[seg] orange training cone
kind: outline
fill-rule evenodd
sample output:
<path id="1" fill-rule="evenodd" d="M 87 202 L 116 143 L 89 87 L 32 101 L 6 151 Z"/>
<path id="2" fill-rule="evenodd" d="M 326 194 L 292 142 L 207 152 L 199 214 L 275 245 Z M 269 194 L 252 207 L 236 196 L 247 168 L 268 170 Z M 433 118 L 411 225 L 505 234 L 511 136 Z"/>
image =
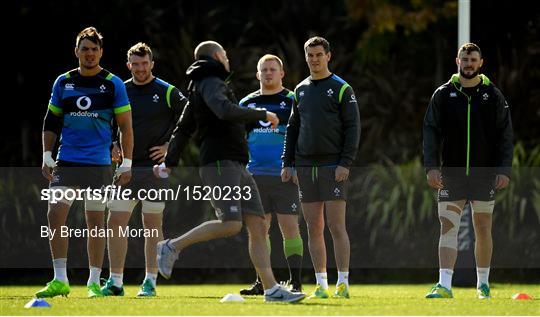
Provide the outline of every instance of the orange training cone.
<path id="1" fill-rule="evenodd" d="M 525 293 L 517 293 L 512 296 L 512 299 L 517 300 L 532 300 L 533 298 L 529 295 Z"/>

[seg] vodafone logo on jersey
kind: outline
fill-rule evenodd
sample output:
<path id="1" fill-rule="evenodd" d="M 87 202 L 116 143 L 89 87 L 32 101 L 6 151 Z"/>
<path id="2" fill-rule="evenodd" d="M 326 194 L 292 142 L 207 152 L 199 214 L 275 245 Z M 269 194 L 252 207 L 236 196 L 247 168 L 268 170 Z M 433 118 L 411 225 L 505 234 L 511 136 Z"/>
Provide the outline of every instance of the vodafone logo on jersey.
<path id="1" fill-rule="evenodd" d="M 271 122 L 270 122 L 259 120 L 259 123 L 261 127 L 259 128 L 254 129 L 253 131 L 257 133 L 279 133 L 279 129 L 277 128 L 275 129 L 271 128 Z"/>
<path id="2" fill-rule="evenodd" d="M 79 109 L 84 111 L 89 109 L 92 103 L 91 99 L 87 96 L 82 96 L 77 99 L 76 104 Z"/>
<path id="3" fill-rule="evenodd" d="M 87 110 L 91 107 L 92 103 L 91 98 L 87 96 L 80 96 L 76 101 L 76 106 L 82 111 L 74 112 L 70 112 L 70 116 L 83 117 L 97 118 L 99 117 L 98 113 L 96 113 L 85 111 Z"/>

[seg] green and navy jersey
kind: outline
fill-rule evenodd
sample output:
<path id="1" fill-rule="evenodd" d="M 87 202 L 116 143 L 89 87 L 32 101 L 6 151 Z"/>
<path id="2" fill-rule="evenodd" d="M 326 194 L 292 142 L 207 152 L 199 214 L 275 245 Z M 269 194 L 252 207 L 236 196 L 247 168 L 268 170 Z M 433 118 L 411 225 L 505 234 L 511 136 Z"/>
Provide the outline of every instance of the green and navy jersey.
<path id="1" fill-rule="evenodd" d="M 168 142 L 177 121 L 182 113 L 184 107 L 187 102 L 187 98 L 174 86 L 158 78 L 155 78 L 147 84 L 141 85 L 137 85 L 130 79 L 125 82 L 128 96 L 131 103 L 134 138 L 133 161 L 134 166 L 152 166 L 160 163 L 150 158 L 150 148 L 161 145 Z"/>
<path id="2" fill-rule="evenodd" d="M 63 125 L 60 138 L 60 146 L 58 151 L 57 160 L 75 163 L 94 165 L 111 165 L 111 159 L 110 151 L 112 130 L 111 125 L 114 115 L 131 110 L 124 83 L 116 76 L 104 69 L 94 76 L 82 76 L 76 68 L 58 77 L 53 85 L 51 97 L 48 107 L 51 112 L 58 116 L 63 116 Z"/>
<path id="3" fill-rule="evenodd" d="M 262 108 L 274 113 L 278 116 L 280 123 L 276 129 L 273 129 L 270 122 L 263 121 L 259 121 L 252 125 L 248 126 L 248 144 L 250 155 L 248 166 L 248 170 L 255 175 L 268 175 L 279 176 L 281 171 L 281 155 L 283 148 L 287 120 L 289 118 L 294 100 L 294 93 L 287 89 L 283 89 L 281 92 L 271 95 L 262 95 L 260 90 L 251 93 L 240 101 L 240 106 L 250 108 Z"/>
<path id="4" fill-rule="evenodd" d="M 335 74 L 332 74 L 326 78 L 315 80 L 309 77 L 299 83 L 295 89 L 295 101 L 291 115 L 288 122 L 286 137 L 283 155 L 283 166 L 287 167 L 296 166 L 333 166 L 338 165 L 349 168 L 355 158 L 360 138 L 360 117 L 358 104 L 352 87 L 346 82 Z"/>

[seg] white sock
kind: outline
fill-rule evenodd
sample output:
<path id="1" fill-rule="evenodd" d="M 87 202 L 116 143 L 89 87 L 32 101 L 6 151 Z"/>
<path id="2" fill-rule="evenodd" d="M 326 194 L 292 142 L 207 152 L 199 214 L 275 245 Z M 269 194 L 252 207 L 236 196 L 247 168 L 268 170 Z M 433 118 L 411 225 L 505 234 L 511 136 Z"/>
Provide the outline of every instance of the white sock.
<path id="1" fill-rule="evenodd" d="M 321 273 L 315 273 L 316 280 L 317 284 L 321 286 L 324 289 L 328 289 L 328 280 L 326 271 Z"/>
<path id="2" fill-rule="evenodd" d="M 66 266 L 67 268 L 67 258 L 59 258 L 57 259 L 53 259 L 54 277 L 54 279 L 56 279 L 63 282 L 68 284 L 67 271 Z"/>
<path id="3" fill-rule="evenodd" d="M 344 283 L 347 287 L 348 289 L 349 285 L 348 279 L 349 275 L 349 272 L 346 272 L 338 271 L 338 279 L 336 285 L 337 286 L 342 283 Z"/>
<path id="4" fill-rule="evenodd" d="M 265 295 L 271 294 L 277 290 L 280 286 L 280 285 L 276 283 L 273 287 L 269 289 L 265 289 L 264 291 Z"/>
<path id="5" fill-rule="evenodd" d="M 158 273 L 154 273 L 146 272 L 145 281 L 146 279 L 150 280 L 154 288 L 155 286 L 156 288 L 157 274 Z"/>
<path id="6" fill-rule="evenodd" d="M 97 267 L 90 266 L 89 271 L 90 271 L 89 278 L 87 282 L 87 286 L 89 286 L 93 283 L 100 285 L 100 277 L 102 269 Z"/>
<path id="7" fill-rule="evenodd" d="M 113 283 L 114 286 L 118 287 L 122 287 L 123 285 L 123 273 L 115 273 L 111 272 L 109 278 L 112 279 Z"/>
<path id="8" fill-rule="evenodd" d="M 477 267 L 477 286 L 478 288 L 481 284 L 485 284 L 489 285 L 489 281 L 488 283 L 489 277 L 490 267 L 484 268 Z"/>
<path id="9" fill-rule="evenodd" d="M 439 272 L 439 284 L 440 284 L 444 287 L 450 290 L 452 285 L 452 276 L 454 271 L 450 269 L 440 269 Z"/>

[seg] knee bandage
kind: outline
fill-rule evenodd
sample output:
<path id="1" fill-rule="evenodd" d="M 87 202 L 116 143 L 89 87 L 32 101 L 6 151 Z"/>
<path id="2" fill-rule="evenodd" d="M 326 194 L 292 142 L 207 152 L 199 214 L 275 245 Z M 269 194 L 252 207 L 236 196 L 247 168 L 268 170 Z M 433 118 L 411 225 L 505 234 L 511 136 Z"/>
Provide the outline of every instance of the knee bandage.
<path id="1" fill-rule="evenodd" d="M 142 201 L 142 212 L 145 213 L 154 213 L 156 214 L 163 213 L 163 211 L 165 207 L 165 202 L 156 202 L 146 201 Z"/>
<path id="2" fill-rule="evenodd" d="M 138 203 L 139 201 L 137 200 L 130 199 L 126 200 L 109 200 L 107 203 L 107 209 L 108 207 L 111 212 L 132 212 L 135 207 Z"/>
<path id="3" fill-rule="evenodd" d="M 472 201 L 471 204 L 472 212 L 475 213 L 482 213 L 493 214 L 494 207 L 495 201 L 493 200 L 491 201 Z"/>
<path id="4" fill-rule="evenodd" d="M 462 209 L 456 204 L 452 202 L 438 202 L 438 214 L 441 219 L 441 222 L 444 221 L 442 218 L 446 219 L 451 223 L 452 227 L 448 230 L 444 231 L 444 226 L 442 226 L 440 238 L 439 243 L 439 247 L 445 247 L 457 250 L 458 240 L 457 240 L 461 218 Z"/>
<path id="5" fill-rule="evenodd" d="M 53 200 L 55 205 L 57 203 L 62 203 L 67 205 L 71 207 L 76 197 L 76 193 L 75 192 L 72 188 L 65 186 L 54 186 L 50 188 L 51 195 L 51 199 L 49 199 L 49 203 L 53 204 Z"/>

